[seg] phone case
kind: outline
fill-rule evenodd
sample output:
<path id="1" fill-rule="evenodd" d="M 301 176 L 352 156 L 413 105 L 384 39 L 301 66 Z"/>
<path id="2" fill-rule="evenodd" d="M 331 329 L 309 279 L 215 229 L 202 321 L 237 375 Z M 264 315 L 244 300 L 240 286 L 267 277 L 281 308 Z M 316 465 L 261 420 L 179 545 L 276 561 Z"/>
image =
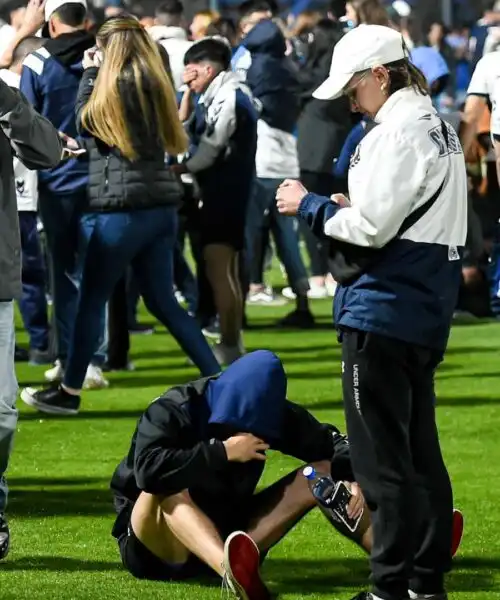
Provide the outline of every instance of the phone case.
<path id="1" fill-rule="evenodd" d="M 339 482 L 335 490 L 331 503 L 335 505 L 335 506 L 332 510 L 338 518 L 351 532 L 355 532 L 363 515 L 364 510 L 357 519 L 352 519 L 347 516 L 347 507 L 353 495 L 343 483 Z"/>

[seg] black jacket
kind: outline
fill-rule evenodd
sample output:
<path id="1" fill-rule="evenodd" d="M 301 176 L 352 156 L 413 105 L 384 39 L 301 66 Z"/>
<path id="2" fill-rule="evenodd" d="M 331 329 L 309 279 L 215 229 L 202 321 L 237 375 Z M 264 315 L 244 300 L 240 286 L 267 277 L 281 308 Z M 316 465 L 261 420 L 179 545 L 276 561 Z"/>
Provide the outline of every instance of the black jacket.
<path id="1" fill-rule="evenodd" d="M 111 148 L 101 141 L 90 136 L 89 132 L 83 129 L 81 120 L 82 112 L 92 93 L 98 69 L 90 68 L 84 72 L 80 85 L 76 107 L 77 126 L 88 153 L 89 167 L 89 190 L 88 211 L 117 211 L 153 208 L 165 205 L 176 205 L 180 203 L 182 195 L 182 188 L 177 176 L 168 169 L 165 163 L 165 153 L 160 140 L 154 135 L 155 123 L 149 128 L 145 123 L 133 86 L 127 84 L 127 72 L 122 73 L 121 95 L 126 99 L 126 116 L 132 127 L 132 140 L 140 158 L 132 162 L 122 156 L 118 149 Z"/>
<path id="2" fill-rule="evenodd" d="M 115 497 L 115 505 L 118 515 L 112 534 L 118 539 L 126 530 L 131 510 L 141 491 L 156 495 L 167 496 L 188 489 L 193 499 L 203 511 L 217 522 L 217 515 L 222 515 L 253 495 L 264 468 L 262 462 L 254 461 L 245 464 L 228 462 L 223 442 L 203 434 L 206 407 L 205 394 L 210 377 L 170 390 L 151 404 L 139 421 L 127 456 L 118 466 L 110 483 Z M 338 479 L 353 480 L 350 462 L 348 444 L 335 427 L 321 424 L 302 407 L 286 401 L 282 441 L 272 445 L 272 449 L 296 458 L 306 463 L 321 460 L 332 460 L 332 470 Z"/>

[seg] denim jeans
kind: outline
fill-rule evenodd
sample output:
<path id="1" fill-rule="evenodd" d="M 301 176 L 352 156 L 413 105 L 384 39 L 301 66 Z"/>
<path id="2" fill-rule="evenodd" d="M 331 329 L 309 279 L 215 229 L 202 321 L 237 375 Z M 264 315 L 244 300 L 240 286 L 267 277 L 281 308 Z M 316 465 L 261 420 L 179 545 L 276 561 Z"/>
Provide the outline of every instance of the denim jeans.
<path id="1" fill-rule="evenodd" d="M 49 348 L 49 328 L 46 295 L 46 271 L 41 249 L 37 225 L 37 217 L 36 212 L 24 211 L 19 213 L 20 230 L 22 253 L 22 296 L 19 302 L 19 307 L 25 328 L 29 334 L 31 348 L 44 351 Z"/>
<path id="2" fill-rule="evenodd" d="M 0 302 L 0 513 L 6 510 L 8 488 L 4 477 L 11 452 L 14 434 L 16 429 L 18 415 L 15 405 L 18 390 L 14 364 L 15 342 L 14 313 L 14 302 Z"/>
<path id="3" fill-rule="evenodd" d="M 46 243 L 50 258 L 53 299 L 54 320 L 56 335 L 57 357 L 65 364 L 69 351 L 69 346 L 78 306 L 80 281 L 88 237 L 82 229 L 80 222 L 81 211 L 86 201 L 86 192 L 80 192 L 69 195 L 56 195 L 41 191 L 39 199 L 39 210 L 44 228 Z M 96 356 L 90 358 L 93 363 L 100 365 L 105 361 L 105 354 L 96 352 Z M 100 336 L 102 341 L 104 337 L 105 323 L 105 313 L 103 309 L 101 316 L 100 324 L 101 328 Z"/>
<path id="4" fill-rule="evenodd" d="M 247 243 L 247 262 L 249 266 L 250 283 L 263 283 L 262 262 L 258 257 L 259 253 L 257 248 L 261 245 L 261 241 L 265 236 L 268 229 L 272 232 L 278 255 L 285 268 L 290 285 L 295 293 L 302 295 L 306 294 L 309 288 L 307 272 L 299 251 L 298 224 L 295 218 L 282 215 L 278 212 L 276 204 L 276 191 L 283 180 L 275 179 L 256 178 L 254 185 L 254 189 L 248 208 L 246 233 Z"/>
<path id="5" fill-rule="evenodd" d="M 147 308 L 157 319 L 163 323 L 204 376 L 218 373 L 220 368 L 198 325 L 178 303 L 174 295 L 173 272 L 173 256 L 177 232 L 177 209 L 173 207 L 163 207 L 154 209 L 123 212 L 88 214 L 82 217 L 84 227 L 92 231 L 87 249 L 82 279 L 78 312 L 76 317 L 64 381 L 69 388 L 81 389 L 88 363 L 99 342 L 100 324 L 99 317 L 120 278 L 126 273 L 127 267 L 131 265 Z"/>

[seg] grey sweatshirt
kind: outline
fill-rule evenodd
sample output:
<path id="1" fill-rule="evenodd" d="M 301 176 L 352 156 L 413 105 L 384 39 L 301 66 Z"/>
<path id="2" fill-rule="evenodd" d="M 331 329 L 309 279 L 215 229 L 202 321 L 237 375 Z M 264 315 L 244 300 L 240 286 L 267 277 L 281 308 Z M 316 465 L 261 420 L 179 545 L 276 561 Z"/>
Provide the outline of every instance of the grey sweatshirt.
<path id="1" fill-rule="evenodd" d="M 21 254 L 13 162 L 13 155 L 17 156 L 22 163 L 31 170 L 52 168 L 59 164 L 62 154 L 62 143 L 57 131 L 50 122 L 35 112 L 23 96 L 0 80 L 0 301 L 9 301 L 19 296 L 21 291 Z"/>

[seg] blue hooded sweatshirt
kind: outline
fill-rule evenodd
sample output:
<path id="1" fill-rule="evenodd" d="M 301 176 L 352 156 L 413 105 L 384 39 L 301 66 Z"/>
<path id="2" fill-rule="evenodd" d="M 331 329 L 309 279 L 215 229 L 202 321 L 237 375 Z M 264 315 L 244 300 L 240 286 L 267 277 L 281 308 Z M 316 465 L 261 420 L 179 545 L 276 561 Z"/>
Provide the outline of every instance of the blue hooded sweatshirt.
<path id="1" fill-rule="evenodd" d="M 450 73 L 447 63 L 441 54 L 433 48 L 425 46 L 421 46 L 411 50 L 411 62 L 422 71 L 430 87 L 441 78 L 449 75 Z"/>
<path id="2" fill-rule="evenodd" d="M 209 382 L 206 392 L 206 398 L 210 414 L 208 424 L 221 424 L 229 426 L 238 432 L 252 433 L 269 443 L 281 441 L 287 388 L 287 379 L 280 359 L 270 351 L 260 350 L 246 355 L 232 365 L 218 378 Z"/>
<path id="3" fill-rule="evenodd" d="M 257 24 L 243 41 L 243 45 L 250 52 L 251 62 L 246 74 L 246 82 L 254 97 L 258 100 L 262 107 L 260 118 L 273 128 L 278 129 L 290 134 L 295 132 L 300 109 L 298 93 L 293 93 L 297 88 L 297 82 L 290 59 L 285 56 L 286 44 L 283 34 L 277 25 L 272 20 L 266 20 Z"/>

